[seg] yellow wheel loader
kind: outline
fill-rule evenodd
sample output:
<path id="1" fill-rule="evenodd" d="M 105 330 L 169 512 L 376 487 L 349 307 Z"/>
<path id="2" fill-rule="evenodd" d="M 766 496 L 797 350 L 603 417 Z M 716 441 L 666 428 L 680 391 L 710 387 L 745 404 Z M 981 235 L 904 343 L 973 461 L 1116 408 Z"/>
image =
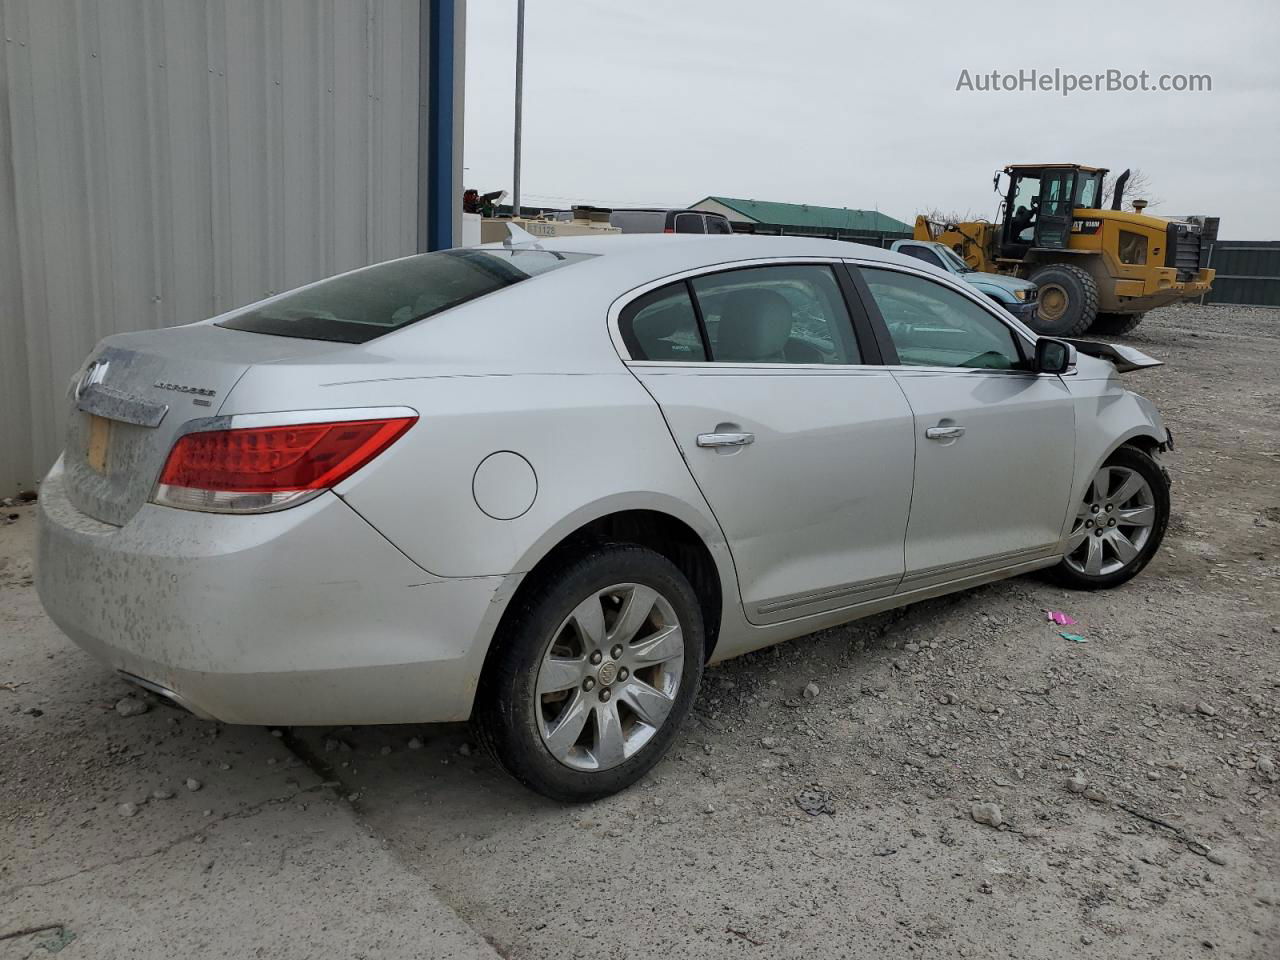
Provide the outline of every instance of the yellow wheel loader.
<path id="1" fill-rule="evenodd" d="M 1128 170 L 1117 179 L 1110 209 L 1102 209 L 1105 169 L 1072 164 L 1019 164 L 1007 166 L 995 174 L 995 190 L 1001 194 L 999 222 L 936 223 L 922 216 L 916 218 L 914 238 L 944 242 L 977 271 L 1013 274 L 1039 285 L 1036 331 L 1053 336 L 1077 336 L 1090 329 L 1101 334 L 1124 334 L 1138 325 L 1146 311 L 1181 299 L 1201 296 L 1208 291 L 1216 271 L 1202 267 L 1201 225 L 1147 216 L 1139 199 L 1134 212 L 1120 210 Z"/>

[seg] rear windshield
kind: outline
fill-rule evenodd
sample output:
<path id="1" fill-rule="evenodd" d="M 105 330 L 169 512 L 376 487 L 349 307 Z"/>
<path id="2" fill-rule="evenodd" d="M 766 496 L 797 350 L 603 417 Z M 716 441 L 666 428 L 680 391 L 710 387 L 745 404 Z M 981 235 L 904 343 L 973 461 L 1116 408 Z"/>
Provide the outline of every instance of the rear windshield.
<path id="1" fill-rule="evenodd" d="M 262 307 L 246 311 L 219 322 L 220 327 L 263 334 L 349 343 L 363 343 L 528 278 L 587 259 L 595 255 L 537 250 L 463 248 L 437 252 L 379 264 L 319 282 L 283 296 Z"/>

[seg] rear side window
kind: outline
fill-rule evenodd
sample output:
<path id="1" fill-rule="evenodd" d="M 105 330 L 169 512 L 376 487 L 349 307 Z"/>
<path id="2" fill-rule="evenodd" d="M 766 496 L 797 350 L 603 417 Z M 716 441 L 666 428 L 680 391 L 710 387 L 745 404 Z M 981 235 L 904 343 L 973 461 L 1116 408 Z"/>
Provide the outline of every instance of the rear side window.
<path id="1" fill-rule="evenodd" d="M 619 319 L 619 327 L 624 343 L 632 359 L 679 362 L 706 361 L 706 356 L 695 312 L 686 283 L 678 282 L 650 292 L 628 305 Z"/>
<path id="2" fill-rule="evenodd" d="M 675 216 L 674 227 L 676 233 L 687 233 L 700 234 L 704 233 L 703 218 L 700 214 L 683 213 Z"/>
<path id="3" fill-rule="evenodd" d="M 933 266 L 941 268 L 943 265 L 940 259 L 932 250 L 918 245 L 905 245 L 899 248 L 898 252 L 929 264 Z"/>
<path id="4" fill-rule="evenodd" d="M 656 211 L 615 211 L 610 216 L 610 225 L 617 227 L 624 233 L 662 233 L 667 222 L 667 217 L 665 213 Z"/>
<path id="5" fill-rule="evenodd" d="M 708 234 L 731 234 L 732 230 L 727 220 L 721 217 L 715 216 L 706 216 L 706 228 Z"/>
<path id="6" fill-rule="evenodd" d="M 727 271 L 698 277 L 692 280 L 714 361 L 733 363 L 860 364 L 862 360 L 854 338 L 850 317 L 833 271 L 825 265 L 780 265 Z"/>
<path id="7" fill-rule="evenodd" d="M 588 259 L 595 255 L 538 250 L 464 248 L 436 252 L 378 264 L 334 277 L 285 295 L 259 308 L 242 312 L 218 323 L 223 327 L 263 334 L 348 343 L 363 343 L 532 277 Z"/>

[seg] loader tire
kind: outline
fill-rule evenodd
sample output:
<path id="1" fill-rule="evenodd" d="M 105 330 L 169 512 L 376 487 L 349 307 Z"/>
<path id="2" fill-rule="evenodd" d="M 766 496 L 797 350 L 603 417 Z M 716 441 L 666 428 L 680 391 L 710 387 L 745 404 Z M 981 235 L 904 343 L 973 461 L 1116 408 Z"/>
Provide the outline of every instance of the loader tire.
<path id="1" fill-rule="evenodd" d="M 1143 312 L 1125 314 L 1111 313 L 1098 313 L 1090 330 L 1091 333 L 1110 336 L 1122 336 L 1134 330 L 1142 321 L 1145 316 Z"/>
<path id="2" fill-rule="evenodd" d="M 1068 337 L 1078 336 L 1088 330 L 1097 315 L 1098 297 L 1095 281 L 1089 273 L 1081 268 L 1066 264 L 1051 264 L 1039 268 L 1028 278 L 1039 286 L 1037 315 L 1032 327 L 1038 332 L 1047 336 Z"/>

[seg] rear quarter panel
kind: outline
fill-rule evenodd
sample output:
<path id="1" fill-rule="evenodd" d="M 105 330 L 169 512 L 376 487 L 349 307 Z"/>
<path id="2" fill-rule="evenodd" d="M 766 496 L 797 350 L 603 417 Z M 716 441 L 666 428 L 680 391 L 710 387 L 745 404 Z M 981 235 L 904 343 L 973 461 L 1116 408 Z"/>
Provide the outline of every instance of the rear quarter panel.
<path id="1" fill-rule="evenodd" d="M 624 366 L 608 336 L 606 314 L 621 285 L 605 258 L 557 271 L 347 351 L 332 363 L 268 364 L 251 368 L 224 403 L 221 414 L 376 406 L 408 406 L 419 413 L 419 422 L 384 454 L 336 488 L 338 494 L 425 570 L 443 577 L 487 576 L 528 571 L 563 536 L 596 517 L 624 509 L 660 509 L 685 521 L 714 551 L 722 550 L 722 535 L 678 451 L 657 404 Z M 528 510 L 514 519 L 496 520 L 480 509 L 472 490 L 477 468 L 489 455 L 507 450 L 521 455 L 536 473 L 536 496 Z"/>
<path id="2" fill-rule="evenodd" d="M 395 401 L 417 408 L 422 418 L 388 453 L 339 487 L 337 493 L 425 569 L 441 577 L 483 576 L 527 571 L 562 538 L 590 520 L 622 509 L 659 509 L 685 521 L 710 544 L 720 541 L 719 531 L 687 469 L 654 402 L 628 372 L 571 376 L 524 375 L 427 379 L 397 384 Z M 516 452 L 530 464 L 536 477 L 536 494 L 528 510 L 514 519 L 498 520 L 481 511 L 472 489 L 477 469 L 487 456 L 500 451 Z"/>

